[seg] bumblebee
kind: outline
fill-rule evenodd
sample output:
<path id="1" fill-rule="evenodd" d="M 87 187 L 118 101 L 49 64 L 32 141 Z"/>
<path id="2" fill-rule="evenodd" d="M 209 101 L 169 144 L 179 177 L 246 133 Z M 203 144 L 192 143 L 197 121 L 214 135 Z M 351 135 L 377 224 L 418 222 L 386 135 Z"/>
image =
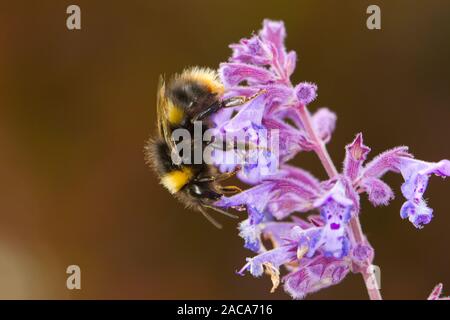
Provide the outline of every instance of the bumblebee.
<path id="1" fill-rule="evenodd" d="M 223 186 L 221 182 L 233 176 L 236 172 L 219 173 L 214 166 L 203 162 L 199 164 L 174 163 L 171 156 L 176 147 L 172 134 L 177 129 L 186 129 L 194 136 L 194 122 L 201 123 L 202 133 L 213 125 L 209 119 L 211 115 L 224 108 L 233 107 L 244 104 L 254 98 L 257 94 L 251 97 L 239 96 L 223 99 L 225 90 L 223 85 L 220 81 L 216 71 L 206 68 L 193 67 L 185 70 L 180 74 L 171 78 L 166 85 L 164 79 L 160 77 L 157 93 L 157 132 L 156 137 L 150 138 L 145 147 L 146 162 L 154 169 L 164 187 L 187 207 L 198 211 L 217 227 L 222 227 L 208 214 L 207 209 L 212 209 L 227 216 L 237 218 L 236 216 L 214 206 L 214 202 L 220 199 L 224 194 L 241 192 L 237 186 Z M 207 144 L 202 142 L 203 149 Z"/>

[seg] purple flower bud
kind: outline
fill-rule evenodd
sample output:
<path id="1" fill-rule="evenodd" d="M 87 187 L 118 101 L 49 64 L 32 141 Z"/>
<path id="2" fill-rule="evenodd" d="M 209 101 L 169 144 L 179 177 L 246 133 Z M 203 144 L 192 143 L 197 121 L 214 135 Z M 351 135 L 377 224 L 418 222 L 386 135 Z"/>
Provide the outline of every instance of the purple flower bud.
<path id="1" fill-rule="evenodd" d="M 317 86 L 312 83 L 304 82 L 297 85 L 294 90 L 297 98 L 300 103 L 304 105 L 307 105 L 316 99 L 317 95 Z"/>
<path id="2" fill-rule="evenodd" d="M 371 149 L 363 144 L 363 137 L 360 132 L 356 137 L 352 143 L 346 146 L 346 156 L 345 156 L 343 172 L 350 180 L 350 181 L 354 181 L 359 175 L 362 165 Z"/>
<path id="3" fill-rule="evenodd" d="M 369 197 L 369 201 L 375 206 L 385 205 L 384 206 L 389 204 L 390 200 L 393 200 L 394 196 L 392 189 L 385 183 L 381 180 L 376 178 L 367 178 L 362 181 L 362 185 L 364 189 L 367 193 Z"/>
<path id="4" fill-rule="evenodd" d="M 328 143 L 335 128 L 337 117 L 335 113 L 331 111 L 327 108 L 320 108 L 313 114 L 312 119 L 313 123 L 318 134 L 320 139 L 326 143 Z"/>
<path id="5" fill-rule="evenodd" d="M 286 32 L 283 21 L 274 21 L 266 19 L 263 23 L 263 28 L 259 34 L 262 39 L 266 42 L 272 45 L 278 57 L 282 61 L 284 61 L 286 53 L 285 52 L 284 41 L 286 37 Z"/>
<path id="6" fill-rule="evenodd" d="M 374 251 L 373 249 L 367 241 L 364 242 L 355 244 L 354 244 L 353 248 L 351 251 L 351 256 L 353 264 L 352 267 L 352 271 L 356 273 L 357 272 L 366 271 L 368 266 L 369 268 L 368 262 L 371 264 L 373 260 L 374 256 Z"/>
<path id="7" fill-rule="evenodd" d="M 286 57 L 285 68 L 288 78 L 289 77 L 292 75 L 296 67 L 297 55 L 295 51 L 290 51 L 287 55 Z"/>
<path id="8" fill-rule="evenodd" d="M 450 296 L 447 296 L 441 297 L 442 293 L 443 287 L 442 283 L 439 283 L 439 284 L 435 286 L 433 290 L 429 296 L 427 300 L 450 300 Z"/>

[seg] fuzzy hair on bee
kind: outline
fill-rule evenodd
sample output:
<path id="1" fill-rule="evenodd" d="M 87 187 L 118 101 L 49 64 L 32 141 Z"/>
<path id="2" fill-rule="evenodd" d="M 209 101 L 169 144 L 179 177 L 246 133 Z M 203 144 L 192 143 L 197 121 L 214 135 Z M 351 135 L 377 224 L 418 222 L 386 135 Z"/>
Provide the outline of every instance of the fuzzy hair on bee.
<path id="1" fill-rule="evenodd" d="M 237 171 L 221 173 L 212 165 L 204 163 L 195 164 L 189 163 L 175 163 L 171 156 L 176 147 L 172 134 L 177 129 L 186 129 L 194 136 L 194 123 L 200 122 L 203 132 L 211 127 L 210 116 L 223 108 L 234 107 L 246 103 L 257 95 L 250 97 L 239 96 L 223 99 L 224 87 L 220 81 L 216 71 L 206 68 L 193 67 L 184 70 L 181 74 L 173 76 L 166 84 L 162 76 L 160 78 L 157 91 L 157 133 L 155 137 L 149 139 L 145 147 L 146 162 L 153 168 L 159 178 L 162 185 L 176 198 L 188 207 L 200 212 L 212 223 L 218 227 L 222 227 L 207 213 L 208 208 L 234 218 L 238 217 L 214 206 L 214 202 L 218 200 L 225 194 L 241 192 L 237 186 L 223 186 L 221 182 L 233 176 Z M 203 142 L 203 149 L 207 144 Z"/>

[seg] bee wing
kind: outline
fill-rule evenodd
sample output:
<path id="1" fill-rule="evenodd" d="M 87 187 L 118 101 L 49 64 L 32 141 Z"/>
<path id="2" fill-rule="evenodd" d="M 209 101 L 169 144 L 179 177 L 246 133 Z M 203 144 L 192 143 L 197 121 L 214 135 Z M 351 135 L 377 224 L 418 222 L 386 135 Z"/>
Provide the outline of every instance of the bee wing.
<path id="1" fill-rule="evenodd" d="M 157 92 L 157 126 L 160 137 L 165 137 L 167 130 L 167 126 L 166 119 L 167 119 L 165 107 L 165 99 L 166 101 L 165 94 L 165 84 L 164 79 L 162 75 L 161 74 L 158 81 Z"/>
<path id="2" fill-rule="evenodd" d="M 165 93 L 165 82 L 162 74 L 159 78 L 157 90 L 157 124 L 158 132 L 159 136 L 165 140 L 171 148 L 171 149 L 175 148 L 175 143 L 171 137 L 171 133 L 168 124 L 167 108 L 168 104 L 167 99 Z"/>

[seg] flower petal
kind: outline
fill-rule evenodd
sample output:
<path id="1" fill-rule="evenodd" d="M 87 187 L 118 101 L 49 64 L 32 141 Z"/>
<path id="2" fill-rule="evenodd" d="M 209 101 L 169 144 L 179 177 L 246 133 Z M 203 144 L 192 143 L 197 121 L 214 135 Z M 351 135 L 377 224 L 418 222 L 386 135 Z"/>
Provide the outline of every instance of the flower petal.
<path id="1" fill-rule="evenodd" d="M 291 51 L 287 54 L 285 64 L 285 69 L 288 77 L 292 75 L 296 67 L 297 55 L 295 51 Z"/>
<path id="2" fill-rule="evenodd" d="M 376 157 L 366 165 L 362 173 L 363 177 L 371 177 L 380 178 L 389 171 L 396 172 L 400 172 L 400 163 L 406 158 L 411 158 L 412 156 L 408 151 L 408 147 L 404 146 L 400 146 L 389 150 L 384 152 Z"/>
<path id="3" fill-rule="evenodd" d="M 233 44 L 229 46 L 233 51 L 232 56 L 229 61 L 249 64 L 262 65 L 266 65 L 270 63 L 273 59 L 270 48 L 268 45 L 257 36 L 255 36 L 249 39 L 242 39 L 239 44 Z"/>
<path id="4" fill-rule="evenodd" d="M 268 202 L 270 193 L 274 185 L 271 183 L 264 183 L 248 189 L 242 192 L 237 194 L 230 197 L 223 197 L 218 201 L 214 204 L 219 207 L 229 208 L 230 207 L 238 207 L 244 205 L 250 206 L 259 212 L 263 212 Z"/>
<path id="5" fill-rule="evenodd" d="M 249 85 L 265 84 L 269 84 L 275 80 L 274 75 L 268 70 L 264 68 L 252 65 L 240 63 L 222 63 L 220 66 L 219 73 L 223 82 L 227 86 L 235 86 L 246 80 Z"/>
<path id="6" fill-rule="evenodd" d="M 346 196 L 345 192 L 345 188 L 342 182 L 338 180 L 330 190 L 325 193 L 313 203 L 315 207 L 320 207 L 322 206 L 330 200 L 332 200 L 345 207 L 349 207 L 353 206 L 353 202 L 349 199 Z"/>
<path id="7" fill-rule="evenodd" d="M 246 219 L 240 223 L 238 228 L 240 232 L 239 231 L 239 236 L 243 238 L 245 242 L 244 247 L 255 252 L 259 252 L 261 248 L 261 242 L 260 240 L 261 230 L 260 226 L 251 223 L 250 219 Z"/>
<path id="8" fill-rule="evenodd" d="M 283 278 L 284 288 L 294 299 L 303 299 L 308 294 L 316 292 L 322 289 L 339 283 L 343 280 L 350 270 L 348 263 L 342 260 L 320 256 L 313 260 L 307 265 L 294 272 L 289 274 Z"/>
<path id="9" fill-rule="evenodd" d="M 425 201 L 422 200 L 419 204 L 416 204 L 411 201 L 406 201 L 403 205 L 400 211 L 400 214 L 403 220 L 404 219 L 408 218 L 411 223 L 417 228 L 419 229 L 423 228 L 423 225 L 430 223 L 432 219 L 433 215 L 433 210 L 426 205 Z"/>
<path id="10" fill-rule="evenodd" d="M 263 23 L 263 28 L 259 34 L 262 39 L 268 43 L 272 44 L 280 60 L 280 62 L 284 62 L 285 51 L 284 42 L 286 36 L 286 32 L 283 21 L 274 21 L 266 19 Z"/>
<path id="11" fill-rule="evenodd" d="M 240 273 L 242 273 L 247 269 L 253 276 L 258 277 L 262 275 L 264 270 L 262 266 L 266 263 L 270 263 L 273 267 L 278 269 L 281 265 L 286 264 L 296 259 L 296 255 L 293 245 L 285 245 L 280 247 L 264 252 L 254 257 L 249 259 L 246 265 L 241 269 Z"/>
<path id="12" fill-rule="evenodd" d="M 335 113 L 330 111 L 328 108 L 320 108 L 313 114 L 312 119 L 314 126 L 319 137 L 322 140 L 327 144 L 331 138 L 333 132 L 335 128 L 337 117 Z"/>
<path id="13" fill-rule="evenodd" d="M 283 165 L 278 173 L 280 178 L 282 177 L 291 179 L 296 180 L 303 184 L 308 186 L 312 189 L 319 191 L 321 189 L 319 180 L 315 177 L 309 172 L 303 169 L 296 167 L 288 165 Z"/>

